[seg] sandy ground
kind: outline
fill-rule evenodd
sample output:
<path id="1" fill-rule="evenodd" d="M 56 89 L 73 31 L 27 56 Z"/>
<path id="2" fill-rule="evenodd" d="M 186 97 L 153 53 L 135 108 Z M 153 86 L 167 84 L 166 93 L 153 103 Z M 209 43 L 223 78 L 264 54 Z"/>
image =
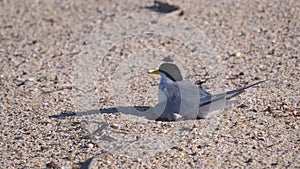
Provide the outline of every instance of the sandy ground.
<path id="1" fill-rule="evenodd" d="M 0 1 L 0 143 L 0 156 L 1 168 L 88 168 L 88 164 L 95 168 L 261 168 L 300 168 L 299 144 L 300 140 L 299 118 L 300 104 L 300 23 L 300 2 L 296 0 L 284 2 L 279 0 L 253 1 L 178 1 L 170 3 L 180 8 L 172 12 L 153 7 L 154 1 L 56 1 L 29 0 L 25 1 L 5 1 Z M 160 63 L 171 60 L 179 65 L 185 77 L 194 83 L 203 83 L 212 94 L 221 90 L 237 88 L 264 79 L 270 80 L 247 91 L 239 96 L 240 101 L 213 118 L 201 120 L 191 120 L 179 122 L 160 122 L 137 116 L 147 112 L 148 106 L 155 105 L 157 98 L 157 85 L 160 77 L 150 77 L 145 73 L 147 69 L 158 67 Z"/>

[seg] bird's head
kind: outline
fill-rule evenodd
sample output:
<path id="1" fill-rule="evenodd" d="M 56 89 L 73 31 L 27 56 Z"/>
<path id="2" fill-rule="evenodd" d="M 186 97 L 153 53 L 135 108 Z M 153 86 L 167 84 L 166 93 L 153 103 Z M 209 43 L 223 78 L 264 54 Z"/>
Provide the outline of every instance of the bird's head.
<path id="1" fill-rule="evenodd" d="M 183 78 L 179 69 L 175 64 L 169 63 L 164 63 L 160 65 L 159 69 L 151 70 L 148 71 L 149 74 L 158 74 L 163 73 L 170 79 L 175 82 L 182 81 L 183 79 Z"/>

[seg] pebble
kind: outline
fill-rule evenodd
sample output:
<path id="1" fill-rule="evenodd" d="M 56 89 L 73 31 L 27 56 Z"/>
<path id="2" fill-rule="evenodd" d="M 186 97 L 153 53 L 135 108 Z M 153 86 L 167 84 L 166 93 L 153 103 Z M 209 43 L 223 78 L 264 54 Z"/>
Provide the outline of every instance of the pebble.
<path id="1" fill-rule="evenodd" d="M 90 143 L 88 143 L 87 146 L 89 148 L 93 148 L 94 146 L 94 144 Z"/>
<path id="2" fill-rule="evenodd" d="M 26 80 L 30 81 L 34 81 L 36 79 L 33 77 L 29 78 Z"/>
<path id="3" fill-rule="evenodd" d="M 115 123 L 111 124 L 110 123 L 110 127 L 114 129 L 119 129 L 120 127 L 120 125 Z"/>
<path id="4" fill-rule="evenodd" d="M 241 57 L 242 55 L 242 53 L 240 52 L 236 52 L 235 55 L 237 57 Z"/>
<path id="5" fill-rule="evenodd" d="M 75 158 L 75 154 L 71 154 L 67 156 L 66 159 L 70 161 L 73 161 Z"/>
<path id="6" fill-rule="evenodd" d="M 44 107 L 48 107 L 49 105 L 49 103 L 44 103 L 43 105 Z"/>
<path id="7" fill-rule="evenodd" d="M 164 133 L 164 134 L 168 133 L 168 130 L 164 129 L 160 131 L 160 133 Z"/>

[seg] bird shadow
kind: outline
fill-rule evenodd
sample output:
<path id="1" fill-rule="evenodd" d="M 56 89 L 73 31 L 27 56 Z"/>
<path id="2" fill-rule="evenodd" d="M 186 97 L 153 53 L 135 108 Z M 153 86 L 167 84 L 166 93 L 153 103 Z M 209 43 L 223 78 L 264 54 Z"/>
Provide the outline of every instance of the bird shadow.
<path id="1" fill-rule="evenodd" d="M 77 112 L 63 112 L 59 114 L 49 116 L 49 118 L 57 118 L 57 119 L 69 117 L 78 116 L 85 116 L 97 114 L 113 114 L 120 113 L 132 115 L 142 117 L 144 117 L 150 120 L 154 120 L 158 118 L 158 115 L 155 113 L 154 108 L 155 107 L 147 106 L 121 106 L 117 107 L 111 107 L 107 108 L 95 109 Z"/>
<path id="2" fill-rule="evenodd" d="M 63 118 L 79 116 L 86 116 L 98 114 L 113 114 L 120 113 L 133 115 L 141 117 L 144 117 L 150 120 L 155 120 L 159 117 L 154 112 L 155 107 L 147 106 L 120 106 L 118 107 L 113 107 L 97 109 L 90 110 L 78 112 L 66 112 L 55 115 L 49 116 L 49 118 L 63 119 Z M 107 133 L 109 123 L 105 122 L 96 122 L 97 126 L 95 130 L 91 132 L 88 129 L 88 127 L 84 126 L 85 121 L 82 121 L 81 126 L 82 124 L 83 130 L 85 130 L 88 134 L 83 138 L 87 138 L 98 141 L 100 140 L 115 141 L 114 137 Z M 92 168 L 92 167 L 97 159 L 102 157 L 119 149 L 123 146 L 119 146 L 109 151 L 94 155 L 94 156 L 89 158 L 82 162 L 79 162 L 80 169 L 87 169 Z M 95 121 L 91 121 L 91 123 L 95 123 Z M 94 137 L 96 136 L 100 136 L 98 138 Z M 138 140 L 134 140 L 130 142 L 133 142 Z"/>

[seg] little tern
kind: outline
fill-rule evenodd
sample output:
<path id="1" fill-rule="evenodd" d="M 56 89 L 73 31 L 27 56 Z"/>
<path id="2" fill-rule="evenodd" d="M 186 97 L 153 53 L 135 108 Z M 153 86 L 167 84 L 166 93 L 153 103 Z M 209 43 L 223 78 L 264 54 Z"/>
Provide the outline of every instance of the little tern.
<path id="1" fill-rule="evenodd" d="M 158 116 L 158 120 L 172 121 L 176 121 L 190 119 L 202 118 L 206 118 L 210 117 L 229 105 L 236 101 L 231 99 L 242 92 L 246 89 L 256 85 L 265 81 L 260 81 L 256 83 L 243 87 L 233 90 L 222 93 L 216 94 L 211 94 L 204 89 L 201 85 L 199 86 L 194 85 L 188 81 L 184 80 L 179 69 L 175 64 L 169 63 L 164 63 L 160 65 L 159 69 L 153 70 L 148 71 L 149 74 L 159 74 L 161 77 L 160 82 L 158 86 L 159 91 L 158 94 L 158 103 L 155 107 L 155 112 Z"/>

